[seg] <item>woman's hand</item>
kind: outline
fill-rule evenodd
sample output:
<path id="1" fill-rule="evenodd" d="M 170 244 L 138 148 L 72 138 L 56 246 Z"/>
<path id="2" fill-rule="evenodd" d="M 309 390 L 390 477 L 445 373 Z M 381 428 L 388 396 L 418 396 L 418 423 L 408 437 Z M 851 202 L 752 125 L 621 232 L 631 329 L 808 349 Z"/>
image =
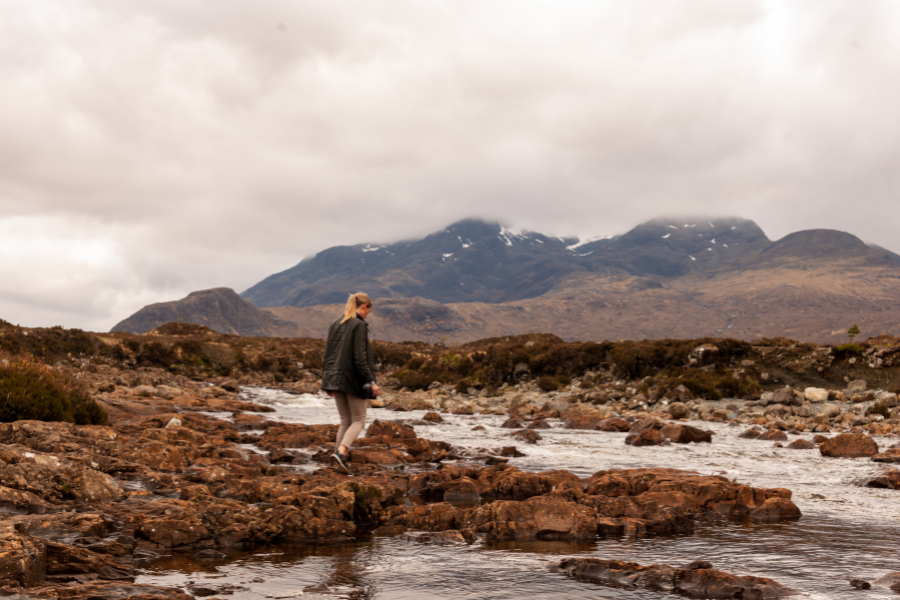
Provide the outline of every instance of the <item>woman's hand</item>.
<path id="1" fill-rule="evenodd" d="M 378 385 L 376 384 L 372 384 L 371 389 L 372 393 L 376 398 L 380 393 L 380 389 Z"/>

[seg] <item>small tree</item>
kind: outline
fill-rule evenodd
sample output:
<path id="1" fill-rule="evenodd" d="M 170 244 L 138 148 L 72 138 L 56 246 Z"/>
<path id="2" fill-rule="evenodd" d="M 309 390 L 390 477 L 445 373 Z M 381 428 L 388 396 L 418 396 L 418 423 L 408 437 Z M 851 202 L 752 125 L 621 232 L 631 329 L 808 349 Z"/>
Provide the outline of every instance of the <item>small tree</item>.
<path id="1" fill-rule="evenodd" d="M 860 330 L 856 324 L 855 324 L 850 328 L 849 328 L 847 333 L 849 340 L 850 343 L 853 343 L 854 338 L 860 333 Z"/>

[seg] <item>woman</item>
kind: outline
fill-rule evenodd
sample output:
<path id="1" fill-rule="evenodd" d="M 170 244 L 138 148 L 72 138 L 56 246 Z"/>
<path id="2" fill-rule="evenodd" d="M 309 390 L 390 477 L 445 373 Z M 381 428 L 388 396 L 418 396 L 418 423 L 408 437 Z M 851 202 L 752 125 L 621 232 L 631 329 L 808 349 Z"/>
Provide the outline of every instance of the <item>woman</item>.
<path id="1" fill-rule="evenodd" d="M 361 292 L 349 296 L 343 317 L 333 322 L 329 328 L 323 364 L 323 378 L 322 389 L 334 397 L 341 420 L 341 424 L 337 435 L 335 451 L 331 458 L 339 471 L 346 474 L 350 472 L 347 465 L 349 448 L 360 433 L 364 425 L 366 416 L 366 398 L 378 396 L 380 390 L 376 384 L 374 361 L 365 320 L 372 308 L 372 302 L 368 295 Z"/>

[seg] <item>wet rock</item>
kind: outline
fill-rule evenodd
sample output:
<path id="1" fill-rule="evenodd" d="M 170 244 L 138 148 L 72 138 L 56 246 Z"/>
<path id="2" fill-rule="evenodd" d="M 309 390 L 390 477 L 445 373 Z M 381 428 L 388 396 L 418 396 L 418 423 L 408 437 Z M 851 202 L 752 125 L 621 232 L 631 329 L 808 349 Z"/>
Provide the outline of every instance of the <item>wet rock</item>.
<path id="1" fill-rule="evenodd" d="M 866 487 L 880 489 L 891 489 L 893 490 L 900 489 L 900 471 L 894 471 L 896 470 L 886 472 L 880 475 L 864 479 L 861 483 L 861 487 Z"/>
<path id="2" fill-rule="evenodd" d="M 764 522 L 776 522 L 799 519 L 802 515 L 800 509 L 790 500 L 786 498 L 769 498 L 761 505 L 751 511 L 750 515 L 753 520 Z"/>
<path id="3" fill-rule="evenodd" d="M 434 423 L 440 423 L 444 421 L 440 414 L 434 411 L 430 411 L 423 416 L 423 420 Z"/>
<path id="4" fill-rule="evenodd" d="M 593 558 L 569 558 L 555 565 L 557 569 L 575 578 L 627 589 L 644 589 L 681 595 L 692 598 L 775 598 L 797 593 L 768 578 L 749 576 L 740 577 L 710 568 L 678 569 L 665 564 L 645 566 L 636 563 L 617 560 L 605 560 Z M 704 566 L 709 563 L 697 561 Z"/>
<path id="5" fill-rule="evenodd" d="M 775 429 L 769 429 L 759 435 L 756 439 L 764 441 L 787 441 L 787 435 L 782 431 Z"/>
<path id="6" fill-rule="evenodd" d="M 501 428 L 510 429 L 521 429 L 525 427 L 525 423 L 517 417 L 513 416 L 505 421 L 500 426 Z"/>
<path id="7" fill-rule="evenodd" d="M 670 424 L 663 427 L 661 431 L 663 437 L 674 443 L 686 444 L 687 443 L 712 443 L 713 432 L 682 424 Z"/>
<path id="8" fill-rule="evenodd" d="M 551 492 L 554 487 L 554 481 L 549 477 L 540 474 L 526 473 L 511 469 L 501 473 L 481 495 L 485 500 L 506 500 L 521 501 L 536 496 L 540 496 Z"/>
<path id="9" fill-rule="evenodd" d="M 466 537 L 459 530 L 449 530 L 438 532 L 407 532 L 403 534 L 403 538 L 420 543 L 440 545 L 462 545 L 467 543 Z"/>
<path id="10" fill-rule="evenodd" d="M 528 429 L 551 429 L 552 427 L 546 420 L 542 419 L 537 419 L 539 420 L 534 421 L 528 425 Z"/>
<path id="11" fill-rule="evenodd" d="M 669 415 L 674 419 L 679 419 L 686 418 L 690 414 L 690 410 L 684 403 L 680 402 L 673 402 L 668 408 Z"/>
<path id="12" fill-rule="evenodd" d="M 900 592 L 900 572 L 890 572 L 877 579 L 873 583 L 876 587 L 887 588 L 895 591 Z"/>
<path id="13" fill-rule="evenodd" d="M 849 582 L 852 587 L 858 590 L 867 590 L 871 588 L 871 584 L 867 581 L 860 579 L 850 579 Z"/>
<path id="14" fill-rule="evenodd" d="M 477 507 L 466 517 L 466 526 L 477 533 L 484 533 L 489 540 L 499 541 L 554 540 L 587 540 L 595 538 L 597 526 L 593 511 L 587 507 L 552 496 L 536 496 L 521 502 L 507 501 L 498 501 Z"/>
<path id="15" fill-rule="evenodd" d="M 321 583 L 314 586 L 309 586 L 302 589 L 303 593 L 331 593 L 331 589 L 326 583 Z"/>
<path id="16" fill-rule="evenodd" d="M 475 412 L 474 408 L 470 405 L 466 404 L 467 405 L 462 405 L 455 408 L 451 409 L 451 414 L 462 415 L 473 415 Z"/>
<path id="17" fill-rule="evenodd" d="M 876 442 L 870 437 L 861 433 L 849 433 L 847 434 L 840 434 L 823 442 L 819 445 L 819 449 L 822 456 L 833 457 L 871 457 L 878 453 L 878 447 Z"/>
<path id="18" fill-rule="evenodd" d="M 531 444 L 535 444 L 542 439 L 543 439 L 541 435 L 536 431 L 532 429 L 523 429 L 512 434 L 514 438 L 525 442 Z"/>
<path id="19" fill-rule="evenodd" d="M 816 444 L 803 439 L 798 439 L 786 445 L 786 448 L 791 449 L 812 449 L 816 448 Z"/>
<path id="20" fill-rule="evenodd" d="M 878 453 L 872 457 L 872 461 L 882 463 L 900 463 L 900 448 L 887 448 L 884 452 Z"/>
<path id="21" fill-rule="evenodd" d="M 18 534 L 13 524 L 0 522 L 0 567 L 0 585 L 6 585 L 12 583 L 24 587 L 32 587 L 44 582 L 46 571 L 46 547 L 44 543 L 30 536 Z"/>
<path id="22" fill-rule="evenodd" d="M 521 452 L 514 446 L 507 446 L 509 447 L 504 447 L 500 450 L 499 455 L 505 457 L 523 457 L 527 455 Z"/>
<path id="23" fill-rule="evenodd" d="M 818 434 L 814 436 L 813 437 L 812 441 L 817 445 L 829 439 L 828 437 Z"/>
<path id="24" fill-rule="evenodd" d="M 595 430 L 604 417 L 603 413 L 592 407 L 579 404 L 576 404 L 567 409 L 560 414 L 560 418 L 563 422 L 562 427 L 566 429 L 576 429 Z"/>
<path id="25" fill-rule="evenodd" d="M 374 420 L 368 427 L 366 431 L 366 437 L 383 437 L 405 439 L 412 438 L 416 438 L 417 436 L 413 427 L 398 422 Z"/>
<path id="26" fill-rule="evenodd" d="M 637 434 L 630 434 L 626 437 L 625 442 L 626 444 L 634 446 L 657 446 L 667 443 L 659 429 L 646 429 Z"/>
<path id="27" fill-rule="evenodd" d="M 471 431 L 486 431 L 486 429 L 485 427 L 481 425 L 474 426 L 476 427 L 471 428 Z"/>
<path id="28" fill-rule="evenodd" d="M 41 587 L 28 590 L 31 597 L 39 598 L 52 597 L 64 598 L 70 600 L 192 600 L 193 596 L 188 595 L 179 589 L 141 584 L 118 582 L 91 582 L 93 583 L 70 584 L 63 587 Z"/>
<path id="29" fill-rule="evenodd" d="M 747 430 L 742 433 L 737 437 L 747 439 L 757 439 L 763 432 L 755 427 Z"/>
<path id="30" fill-rule="evenodd" d="M 595 429 L 600 431 L 615 432 L 623 432 L 630 431 L 632 424 L 626 420 L 618 417 L 613 417 L 600 420 L 595 425 Z"/>

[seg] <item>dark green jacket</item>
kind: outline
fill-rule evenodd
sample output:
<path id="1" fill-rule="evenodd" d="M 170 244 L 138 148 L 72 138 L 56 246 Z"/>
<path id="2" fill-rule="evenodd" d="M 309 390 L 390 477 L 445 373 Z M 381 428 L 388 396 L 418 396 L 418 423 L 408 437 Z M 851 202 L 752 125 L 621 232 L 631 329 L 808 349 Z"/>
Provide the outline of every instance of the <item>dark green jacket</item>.
<path id="1" fill-rule="evenodd" d="M 375 383 L 375 373 L 374 358 L 368 338 L 368 327 L 364 319 L 358 316 L 341 323 L 341 318 L 334 321 L 329 328 L 323 363 L 322 389 L 326 391 L 340 391 L 361 398 L 367 397 L 363 387 L 366 383 Z"/>

